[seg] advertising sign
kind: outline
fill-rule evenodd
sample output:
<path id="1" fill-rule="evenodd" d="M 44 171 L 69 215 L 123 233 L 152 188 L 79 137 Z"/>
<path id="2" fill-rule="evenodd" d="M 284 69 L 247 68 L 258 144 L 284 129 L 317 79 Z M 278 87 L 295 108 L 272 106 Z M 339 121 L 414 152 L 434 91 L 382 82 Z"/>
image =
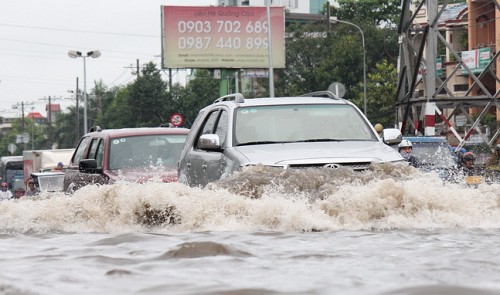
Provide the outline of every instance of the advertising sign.
<path id="1" fill-rule="evenodd" d="M 204 7 L 188 6 L 162 6 L 162 68 L 269 68 L 268 50 L 269 46 L 268 28 L 271 28 L 272 48 L 272 59 L 274 68 L 285 68 L 285 19 L 283 7 L 270 7 L 271 26 L 267 25 L 267 7 L 224 7 L 208 6 Z"/>
<path id="2" fill-rule="evenodd" d="M 463 61 L 466 65 L 474 74 L 481 73 L 486 67 L 491 60 L 490 47 L 486 48 L 482 48 L 475 50 L 468 51 L 464 51 L 461 53 Z M 468 76 L 468 73 L 462 66 L 462 73 Z"/>
<path id="3" fill-rule="evenodd" d="M 440 78 L 441 78 L 443 73 L 442 66 L 442 58 L 436 58 L 436 76 Z"/>

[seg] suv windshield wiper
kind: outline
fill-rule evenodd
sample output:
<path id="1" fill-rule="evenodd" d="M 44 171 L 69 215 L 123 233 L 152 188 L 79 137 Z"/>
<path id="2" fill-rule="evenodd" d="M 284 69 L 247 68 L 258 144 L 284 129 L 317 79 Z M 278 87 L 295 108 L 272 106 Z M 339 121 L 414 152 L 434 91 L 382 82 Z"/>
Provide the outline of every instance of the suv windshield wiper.
<path id="1" fill-rule="evenodd" d="M 330 142 L 345 141 L 344 139 L 340 139 L 324 138 L 313 138 L 315 139 L 310 139 L 295 141 L 298 142 Z"/>
<path id="2" fill-rule="evenodd" d="M 268 144 L 276 144 L 289 143 L 289 141 L 255 141 L 253 142 L 246 142 L 237 144 L 237 146 L 253 145 Z"/>
<path id="3" fill-rule="evenodd" d="M 345 139 L 341 139 L 321 138 L 316 138 L 314 139 L 297 140 L 289 141 L 263 141 L 247 142 L 238 144 L 237 146 L 253 145 L 266 144 L 277 144 L 290 143 L 309 142 L 332 142 L 345 141 Z"/>

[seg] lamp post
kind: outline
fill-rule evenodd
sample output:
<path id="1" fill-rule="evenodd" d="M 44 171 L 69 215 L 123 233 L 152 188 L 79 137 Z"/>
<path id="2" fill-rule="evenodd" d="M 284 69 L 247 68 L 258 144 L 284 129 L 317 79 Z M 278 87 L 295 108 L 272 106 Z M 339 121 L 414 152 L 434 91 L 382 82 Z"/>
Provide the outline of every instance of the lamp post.
<path id="1" fill-rule="evenodd" d="M 80 57 L 83 58 L 84 70 L 84 123 L 84 134 L 86 134 L 88 130 L 87 125 L 87 112 L 88 96 L 86 88 L 86 58 L 88 57 L 97 58 L 101 56 L 101 54 L 99 50 L 90 51 L 85 55 L 81 54 L 83 53 L 79 51 L 70 50 L 69 52 L 68 50 L 68 56 L 72 58 L 76 58 Z"/>
<path id="2" fill-rule="evenodd" d="M 365 43 L 364 34 L 361 28 L 355 24 L 350 22 L 339 20 L 335 17 L 330 17 L 329 20 L 330 23 L 341 23 L 349 25 L 356 27 L 359 31 L 361 35 L 362 39 L 363 57 L 363 74 L 364 94 L 363 100 L 364 104 L 364 114 L 367 115 L 367 96 L 366 92 L 367 87 L 366 80 L 366 50 Z"/>

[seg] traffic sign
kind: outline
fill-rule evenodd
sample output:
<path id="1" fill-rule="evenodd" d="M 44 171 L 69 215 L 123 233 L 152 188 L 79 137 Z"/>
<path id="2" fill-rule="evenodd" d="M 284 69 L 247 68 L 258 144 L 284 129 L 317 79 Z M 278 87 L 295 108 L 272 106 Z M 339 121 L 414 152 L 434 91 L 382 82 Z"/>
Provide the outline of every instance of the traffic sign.
<path id="1" fill-rule="evenodd" d="M 182 125 L 184 121 L 183 115 L 176 113 L 170 117 L 170 122 L 173 126 L 178 127 Z"/>
<path id="2" fill-rule="evenodd" d="M 337 82 L 333 82 L 335 83 L 330 84 L 328 88 L 328 90 L 336 95 L 341 98 L 345 95 L 345 90 L 346 92 L 345 86 L 341 83 Z"/>

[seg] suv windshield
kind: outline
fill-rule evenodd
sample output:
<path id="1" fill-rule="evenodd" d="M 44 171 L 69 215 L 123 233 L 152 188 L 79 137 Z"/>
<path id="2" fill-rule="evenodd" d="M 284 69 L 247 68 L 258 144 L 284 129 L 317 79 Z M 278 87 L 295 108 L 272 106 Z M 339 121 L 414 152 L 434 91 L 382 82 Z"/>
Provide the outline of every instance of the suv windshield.
<path id="1" fill-rule="evenodd" d="M 234 142 L 236 146 L 248 144 L 315 141 L 373 140 L 377 139 L 370 127 L 355 108 L 349 105 L 316 104 L 318 105 L 282 105 L 247 107 L 240 108 L 235 111 L 234 126 Z"/>
<path id="2" fill-rule="evenodd" d="M 142 135 L 140 136 L 134 136 L 115 138 L 110 141 L 109 162 L 109 169 L 114 170 L 124 168 L 144 168 L 153 166 L 168 167 L 175 167 L 179 158 L 186 136 L 187 135 L 150 135 L 146 136 Z"/>

